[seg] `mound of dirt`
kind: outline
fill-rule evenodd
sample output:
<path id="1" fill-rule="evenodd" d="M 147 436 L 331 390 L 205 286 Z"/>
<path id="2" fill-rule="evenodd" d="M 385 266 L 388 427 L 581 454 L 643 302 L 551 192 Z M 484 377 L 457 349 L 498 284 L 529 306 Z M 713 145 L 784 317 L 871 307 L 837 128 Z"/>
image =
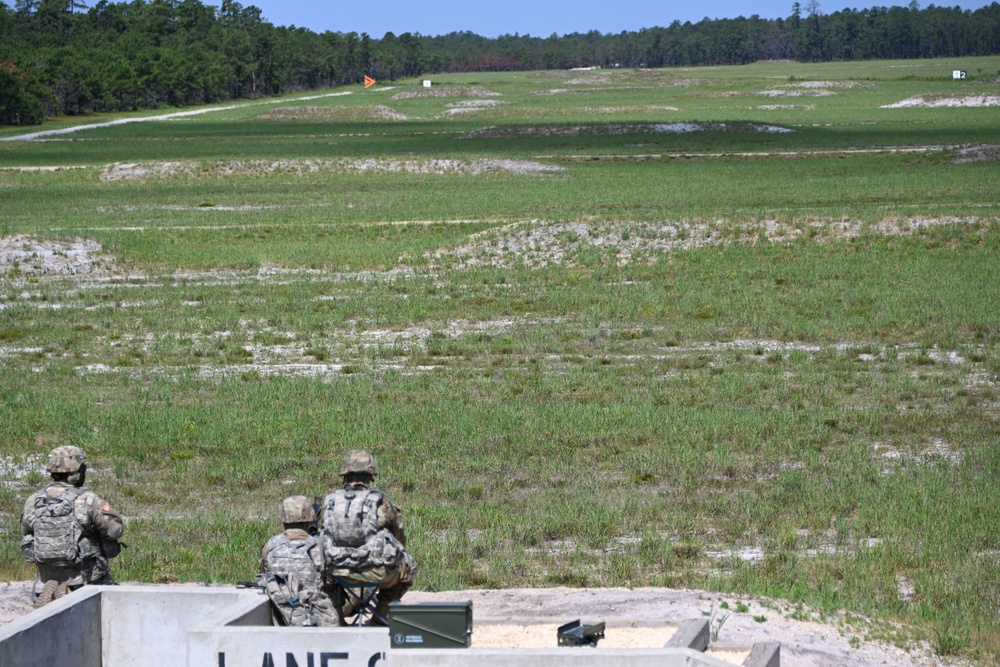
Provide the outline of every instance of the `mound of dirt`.
<path id="1" fill-rule="evenodd" d="M 455 87 L 441 86 L 442 87 L 420 88 L 415 88 L 404 90 L 392 96 L 391 99 L 396 100 L 427 98 L 468 97 L 497 97 L 503 95 L 481 86 L 459 86 Z"/>
<path id="2" fill-rule="evenodd" d="M 593 125 L 547 125 L 491 126 L 460 135 L 457 139 L 495 139 L 529 137 L 600 136 L 613 136 L 635 134 L 678 134 L 705 131 L 725 132 L 730 131 L 744 131 L 774 133 L 792 132 L 792 129 L 777 126 L 752 123 L 739 123 L 735 124 L 719 123 L 679 122 L 677 123 L 617 123 Z"/>
<path id="3" fill-rule="evenodd" d="M 781 88 L 825 89 L 834 88 L 854 89 L 859 88 L 871 88 L 876 87 L 874 83 L 866 81 L 859 81 L 850 80 L 846 81 L 801 81 L 788 83 L 776 87 Z"/>
<path id="4" fill-rule="evenodd" d="M 795 89 L 780 88 L 760 91 L 757 94 L 767 97 L 822 97 L 834 95 L 835 93 L 825 88 L 809 88 Z"/>
<path id="5" fill-rule="evenodd" d="M 592 87 L 574 89 L 562 88 L 557 88 L 534 91 L 530 93 L 531 95 L 546 96 L 567 95 L 614 91 L 633 90 L 639 89 L 641 86 L 627 85 L 616 86 Z"/>
<path id="6" fill-rule="evenodd" d="M 475 175 L 500 172 L 524 174 L 531 173 L 562 172 L 565 168 L 524 160 L 494 159 L 473 159 L 469 160 L 447 159 L 371 159 L 304 160 L 282 160 L 274 161 L 256 160 L 205 162 L 117 163 L 105 166 L 100 175 L 101 181 L 138 180 L 160 178 L 225 177 L 235 175 L 257 176 L 276 173 L 299 175 L 314 173 L 364 173 L 395 172 L 417 174 L 440 174 L 459 173 Z"/>
<path id="7" fill-rule="evenodd" d="M 509 104 L 505 101 L 492 99 L 490 100 L 484 100 L 474 99 L 472 100 L 464 100 L 445 104 L 445 108 L 477 108 L 494 107 Z"/>
<path id="8" fill-rule="evenodd" d="M 921 229 L 943 225 L 971 225 L 980 221 L 974 218 L 932 218 L 915 217 L 904 219 L 885 219 L 873 224 L 856 221 L 832 221 L 793 225 L 772 220 L 755 223 L 657 222 L 586 222 L 552 223 L 541 221 L 521 222 L 471 235 L 465 245 L 427 254 L 429 261 L 459 268 L 477 266 L 507 267 L 521 264 L 535 268 L 560 265 L 573 266 L 581 255 L 598 251 L 609 261 L 619 266 L 656 263 L 673 252 L 705 247 L 739 243 L 754 244 L 764 240 L 770 243 L 790 242 L 808 233 L 816 243 L 849 238 L 868 233 L 892 236 L 912 234 Z"/>
<path id="9" fill-rule="evenodd" d="M 929 108 L 952 107 L 989 107 L 1000 106 L 1000 95 L 990 94 L 937 96 L 933 95 L 911 97 L 896 103 L 881 106 L 880 108 Z"/>
<path id="10" fill-rule="evenodd" d="M 580 108 L 580 112 L 589 113 L 616 114 L 620 113 L 653 112 L 667 111 L 672 112 L 680 111 L 677 107 L 657 105 L 648 105 L 646 106 L 612 106 L 590 107 L 584 107 Z"/>
<path id="11" fill-rule="evenodd" d="M 279 107 L 257 115 L 256 120 L 271 121 L 352 122 L 377 121 L 393 121 L 408 120 L 407 116 L 385 105 L 359 106 L 346 106 L 342 105 L 325 107 L 311 106 Z"/>
<path id="12" fill-rule="evenodd" d="M 1000 145 L 979 145 L 962 148 L 956 151 L 956 156 L 953 161 L 955 164 L 991 161 L 996 161 L 1000 160 Z"/>

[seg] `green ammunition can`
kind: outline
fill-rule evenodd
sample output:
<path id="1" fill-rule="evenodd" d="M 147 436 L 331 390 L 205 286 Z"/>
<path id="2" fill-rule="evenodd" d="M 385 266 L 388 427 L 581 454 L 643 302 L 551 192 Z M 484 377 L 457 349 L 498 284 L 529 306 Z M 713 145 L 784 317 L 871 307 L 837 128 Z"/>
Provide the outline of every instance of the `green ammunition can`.
<path id="1" fill-rule="evenodd" d="M 472 625 L 472 601 L 459 602 L 407 604 L 395 602 L 389 604 L 389 631 L 391 648 L 467 648 L 471 645 Z"/>

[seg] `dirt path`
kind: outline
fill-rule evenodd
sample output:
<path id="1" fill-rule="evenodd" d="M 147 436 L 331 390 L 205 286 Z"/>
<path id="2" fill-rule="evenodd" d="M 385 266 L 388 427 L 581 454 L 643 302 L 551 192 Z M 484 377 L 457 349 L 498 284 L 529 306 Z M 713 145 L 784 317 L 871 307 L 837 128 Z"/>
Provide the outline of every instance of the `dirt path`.
<path id="1" fill-rule="evenodd" d="M 488 626 L 518 623 L 560 624 L 579 619 L 585 624 L 606 622 L 610 638 L 615 626 L 649 627 L 657 624 L 674 625 L 691 618 L 704 618 L 714 613 L 715 622 L 725 613 L 730 614 L 719 631 L 719 644 L 747 646 L 763 641 L 781 641 L 782 664 L 788 667 L 866 667 L 878 665 L 905 667 L 928 667 L 963 666 L 973 664 L 963 660 L 938 658 L 925 643 L 907 649 L 864 638 L 869 624 L 863 619 L 848 625 L 839 618 L 828 618 L 822 623 L 817 615 L 801 611 L 792 618 L 794 607 L 785 601 L 715 594 L 703 591 L 656 588 L 574 589 L 543 589 L 472 590 L 430 593 L 415 591 L 405 597 L 407 603 L 471 600 L 480 636 L 496 631 Z M 0 626 L 31 612 L 30 582 L 0 583 Z M 736 611 L 739 603 L 746 604 L 746 611 Z M 805 615 L 814 620 L 800 620 Z"/>
<path id="2" fill-rule="evenodd" d="M 255 102 L 247 104 L 238 104 L 198 109 L 152 116 L 136 117 L 128 117 L 104 122 L 79 125 L 57 129 L 45 130 L 8 137 L 0 137 L 0 141 L 29 141 L 43 137 L 73 133 L 79 131 L 131 123 L 167 120 L 251 106 L 267 105 L 340 96 L 352 94 L 346 91 L 342 92 L 300 97 L 291 99 L 287 98 Z"/>

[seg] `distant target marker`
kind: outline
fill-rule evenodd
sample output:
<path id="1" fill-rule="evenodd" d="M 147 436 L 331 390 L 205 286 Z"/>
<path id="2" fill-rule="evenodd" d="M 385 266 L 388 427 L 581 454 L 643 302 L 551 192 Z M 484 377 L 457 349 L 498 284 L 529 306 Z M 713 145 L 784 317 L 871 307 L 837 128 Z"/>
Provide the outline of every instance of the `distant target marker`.
<path id="1" fill-rule="evenodd" d="M 364 88 L 367 89 L 375 85 L 376 84 L 376 80 L 365 74 L 364 79 Z"/>

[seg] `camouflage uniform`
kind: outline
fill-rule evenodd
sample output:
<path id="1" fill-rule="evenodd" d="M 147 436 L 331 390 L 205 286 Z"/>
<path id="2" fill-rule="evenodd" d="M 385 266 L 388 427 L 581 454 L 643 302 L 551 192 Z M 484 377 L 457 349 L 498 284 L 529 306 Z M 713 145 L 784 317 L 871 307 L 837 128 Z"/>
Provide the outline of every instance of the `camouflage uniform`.
<path id="1" fill-rule="evenodd" d="M 350 451 L 345 455 L 340 473 L 345 479 L 345 486 L 326 496 L 322 505 L 317 523 L 321 530 L 325 560 L 324 579 L 329 590 L 336 590 L 336 579 L 352 583 L 379 583 L 379 593 L 376 613 L 384 619 L 388 617 L 389 602 L 399 601 L 412 584 L 418 569 L 417 562 L 405 549 L 406 539 L 402 519 L 402 510 L 382 493 L 369 488 L 370 480 L 377 474 L 374 459 L 367 451 Z M 353 611 L 349 602 L 340 607 L 342 615 L 351 615 Z M 360 479 L 351 473 L 363 473 Z"/>
<path id="2" fill-rule="evenodd" d="M 110 585 L 115 583 L 110 573 L 109 559 L 118 555 L 120 548 L 118 541 L 123 532 L 123 519 L 110 505 L 95 493 L 82 486 L 82 478 L 86 469 L 86 455 L 78 447 L 64 446 L 51 451 L 46 467 L 52 475 L 65 474 L 70 478 L 66 481 L 55 481 L 28 498 L 20 519 L 22 553 L 26 561 L 36 563 L 39 581 L 43 583 L 42 595 L 36 600 L 36 606 L 40 606 L 73 590 L 89 584 Z M 72 521 L 79 527 L 75 559 L 63 562 L 36 562 L 36 557 L 43 552 L 44 536 L 35 533 L 51 506 L 58 505 L 61 499 L 72 507 Z"/>
<path id="3" fill-rule="evenodd" d="M 282 505 L 281 518 L 287 530 L 271 538 L 262 549 L 260 568 L 266 591 L 272 602 L 272 618 L 275 625 L 333 627 L 339 625 L 339 618 L 329 597 L 322 589 L 323 556 L 319 542 L 299 525 L 309 523 L 314 520 L 315 516 L 312 506 L 304 496 L 286 498 Z"/>

